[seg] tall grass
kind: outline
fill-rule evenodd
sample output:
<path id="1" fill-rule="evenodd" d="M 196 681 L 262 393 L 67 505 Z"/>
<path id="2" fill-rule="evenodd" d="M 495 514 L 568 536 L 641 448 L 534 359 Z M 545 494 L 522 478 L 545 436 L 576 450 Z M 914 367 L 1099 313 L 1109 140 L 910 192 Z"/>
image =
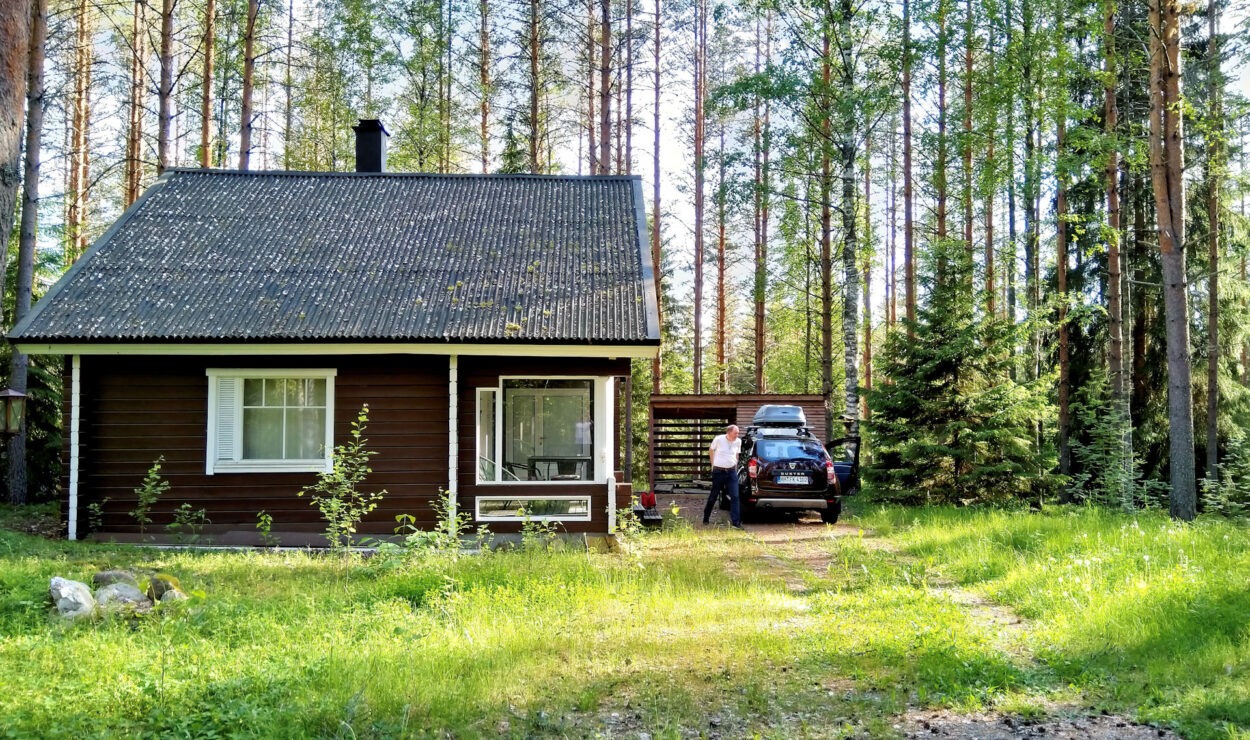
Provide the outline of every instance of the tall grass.
<path id="1" fill-rule="evenodd" d="M 1242 736 L 1250 724 L 1250 532 L 1245 525 L 1211 518 L 1192 524 L 1175 523 L 1158 513 L 1125 514 L 1092 507 L 1038 514 L 948 509 L 912 510 L 885 508 L 868 512 L 864 521 L 889 533 L 906 554 L 1019 613 L 1031 622 L 1023 642 L 1053 674 L 1056 686 L 1074 685 L 1099 708 L 1135 711 L 1141 719 L 1167 721 L 1195 737 Z"/>
<path id="2" fill-rule="evenodd" d="M 1197 737 L 1226 736 L 1250 728 L 1246 697 L 1247 549 L 1245 530 L 1225 524 L 1178 526 L 1151 515 L 1135 518 L 1092 511 L 1047 515 L 949 510 L 877 509 L 861 514 L 864 536 L 825 536 L 812 546 L 823 554 L 814 562 L 744 534 L 678 530 L 636 540 L 630 556 L 568 550 L 503 552 L 479 556 L 343 559 L 302 552 L 187 552 L 56 542 L 0 531 L 0 729 L 12 736 L 506 737 L 627 735 L 644 729 L 654 737 L 705 735 L 783 737 L 896 736 L 897 715 L 909 706 L 1046 710 L 1050 702 L 1077 700 L 1171 724 Z M 45 590 L 53 574 L 83 580 L 106 566 L 173 572 L 196 597 L 145 617 L 67 624 L 50 615 Z M 938 585 L 951 579 L 1030 618 L 1017 649 Z"/>

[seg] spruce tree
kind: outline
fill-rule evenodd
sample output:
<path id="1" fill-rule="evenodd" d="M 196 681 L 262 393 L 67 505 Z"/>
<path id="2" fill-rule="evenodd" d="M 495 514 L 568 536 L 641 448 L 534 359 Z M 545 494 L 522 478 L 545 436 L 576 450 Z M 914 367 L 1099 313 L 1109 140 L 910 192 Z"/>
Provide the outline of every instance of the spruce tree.
<path id="1" fill-rule="evenodd" d="M 1013 351 L 1027 327 L 1016 327 L 1001 318 L 976 313 L 969 281 L 949 273 L 959 262 L 951 254 L 943 264 L 949 278 L 930 282 L 928 304 L 917 307 L 917 321 L 905 320 L 906 332 L 890 332 L 878 369 L 882 379 L 868 395 L 873 414 L 869 429 L 874 451 L 873 464 L 864 472 L 877 498 L 908 503 L 995 502 L 1040 495 L 1053 485 L 1054 450 L 1036 451 L 1033 442 L 1034 424 L 1055 414 L 1046 393 L 1053 377 L 1019 383 L 1011 379 Z"/>

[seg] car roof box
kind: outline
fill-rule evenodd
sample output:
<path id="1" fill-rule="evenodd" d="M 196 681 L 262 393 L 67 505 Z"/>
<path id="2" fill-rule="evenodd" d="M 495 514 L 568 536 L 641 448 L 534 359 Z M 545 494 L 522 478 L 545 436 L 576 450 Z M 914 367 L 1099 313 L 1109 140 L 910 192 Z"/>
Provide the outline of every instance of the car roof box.
<path id="1" fill-rule="evenodd" d="M 794 405 L 768 404 L 760 407 L 754 417 L 752 424 L 757 427 L 805 427 L 807 422 L 804 411 L 801 407 Z"/>

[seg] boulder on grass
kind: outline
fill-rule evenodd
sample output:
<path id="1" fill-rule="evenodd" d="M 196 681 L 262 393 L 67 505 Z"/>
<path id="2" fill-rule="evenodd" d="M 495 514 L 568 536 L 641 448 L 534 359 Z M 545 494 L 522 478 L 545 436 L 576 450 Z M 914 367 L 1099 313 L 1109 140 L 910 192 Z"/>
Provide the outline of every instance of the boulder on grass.
<path id="1" fill-rule="evenodd" d="M 59 615 L 68 619 L 77 619 L 94 615 L 97 603 L 91 592 L 90 588 L 84 583 L 70 580 L 59 577 L 53 577 L 50 582 L 50 595 Z"/>
<path id="2" fill-rule="evenodd" d="M 159 599 L 160 602 L 166 603 L 176 601 L 184 601 L 190 598 L 187 594 L 178 589 L 174 588 L 164 592 Z"/>
<path id="3" fill-rule="evenodd" d="M 137 588 L 125 583 L 115 583 L 103 587 L 96 592 L 95 599 L 101 610 L 110 612 L 127 610 L 140 611 L 146 611 L 152 608 L 153 602 Z"/>
<path id="4" fill-rule="evenodd" d="M 136 575 L 132 572 L 124 570 L 106 570 L 98 572 L 94 575 L 92 581 L 94 586 L 98 588 L 117 583 L 125 583 L 133 586 L 138 587 L 138 580 Z"/>
<path id="5" fill-rule="evenodd" d="M 153 601 L 161 601 L 166 593 L 170 591 L 176 591 L 183 594 L 179 580 L 174 576 L 164 573 L 158 573 L 151 578 L 148 585 L 147 596 Z"/>

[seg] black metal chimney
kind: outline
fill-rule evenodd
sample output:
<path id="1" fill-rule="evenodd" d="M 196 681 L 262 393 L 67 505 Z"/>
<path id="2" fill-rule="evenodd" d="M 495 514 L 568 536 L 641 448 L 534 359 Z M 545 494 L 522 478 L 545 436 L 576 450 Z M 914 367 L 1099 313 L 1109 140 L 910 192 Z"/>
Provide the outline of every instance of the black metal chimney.
<path id="1" fill-rule="evenodd" d="M 386 171 L 386 163 L 387 141 L 389 134 L 378 119 L 360 119 L 358 124 L 352 127 L 356 134 L 356 172 L 380 173 Z"/>

